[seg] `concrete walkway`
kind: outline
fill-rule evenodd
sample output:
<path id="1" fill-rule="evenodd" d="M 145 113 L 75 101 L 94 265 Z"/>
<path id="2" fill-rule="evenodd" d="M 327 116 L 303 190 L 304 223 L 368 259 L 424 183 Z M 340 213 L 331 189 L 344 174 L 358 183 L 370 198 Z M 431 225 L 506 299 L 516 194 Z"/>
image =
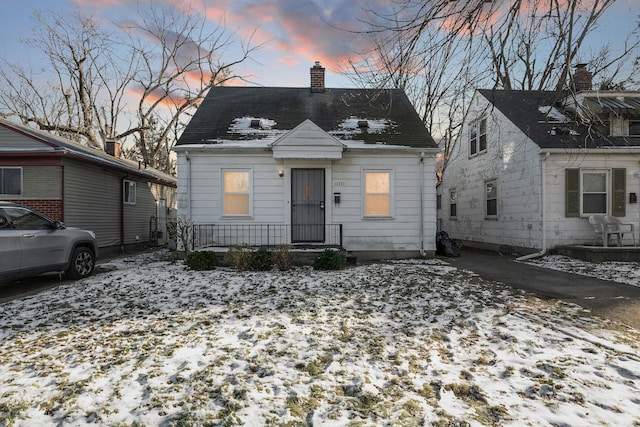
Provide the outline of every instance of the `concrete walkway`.
<path id="1" fill-rule="evenodd" d="M 460 257 L 444 258 L 446 262 L 457 268 L 471 271 L 486 279 L 501 282 L 507 285 L 533 293 L 540 297 L 558 299 L 568 302 L 577 304 L 591 311 L 594 315 L 618 321 L 640 330 L 640 287 L 632 286 L 585 276 L 562 272 L 530 265 L 516 261 L 515 257 L 503 255 L 493 252 L 470 249 L 463 249 Z"/>

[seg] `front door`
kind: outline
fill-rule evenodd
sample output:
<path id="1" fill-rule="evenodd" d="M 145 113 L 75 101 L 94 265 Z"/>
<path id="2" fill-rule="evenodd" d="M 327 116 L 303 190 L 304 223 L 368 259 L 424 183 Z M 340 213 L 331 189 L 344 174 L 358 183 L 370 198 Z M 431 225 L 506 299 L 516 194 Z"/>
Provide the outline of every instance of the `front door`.
<path id="1" fill-rule="evenodd" d="M 291 191 L 292 195 L 292 210 L 291 214 L 292 222 L 292 243 L 307 242 L 324 242 L 325 219 L 324 208 L 325 210 L 324 189 L 324 169 L 292 169 L 291 173 L 292 187 Z"/>

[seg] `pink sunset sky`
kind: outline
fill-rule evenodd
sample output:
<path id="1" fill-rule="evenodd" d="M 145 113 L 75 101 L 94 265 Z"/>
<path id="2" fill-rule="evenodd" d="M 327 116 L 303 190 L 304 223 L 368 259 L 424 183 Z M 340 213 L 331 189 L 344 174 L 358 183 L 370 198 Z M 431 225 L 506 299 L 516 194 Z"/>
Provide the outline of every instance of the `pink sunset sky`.
<path id="1" fill-rule="evenodd" d="M 182 8 L 188 7 L 206 14 L 207 19 L 213 24 L 223 22 L 228 31 L 236 33 L 238 39 L 246 40 L 253 34 L 252 44 L 263 44 L 262 48 L 253 55 L 254 59 L 241 64 L 235 72 L 251 75 L 251 81 L 257 85 L 303 87 L 309 85 L 309 68 L 318 60 L 327 68 L 326 83 L 327 87 L 348 87 L 354 84 L 338 73 L 347 66 L 349 59 L 356 60 L 371 47 L 369 37 L 340 30 L 363 28 L 358 18 L 364 16 L 363 7 L 389 11 L 392 0 L 163 0 Z M 142 2 L 138 0 L 2 0 L 2 13 L 0 17 L 0 55 L 14 63 L 18 58 L 33 62 L 40 61 L 36 52 L 25 52 L 19 41 L 29 35 L 33 10 L 62 12 L 71 14 L 75 8 L 99 18 L 118 22 L 133 18 Z M 599 26 L 603 39 L 622 42 L 622 38 L 634 25 L 640 10 L 640 0 L 618 0 L 614 6 L 607 11 Z M 233 51 L 229 52 L 227 61 L 233 60 Z"/>

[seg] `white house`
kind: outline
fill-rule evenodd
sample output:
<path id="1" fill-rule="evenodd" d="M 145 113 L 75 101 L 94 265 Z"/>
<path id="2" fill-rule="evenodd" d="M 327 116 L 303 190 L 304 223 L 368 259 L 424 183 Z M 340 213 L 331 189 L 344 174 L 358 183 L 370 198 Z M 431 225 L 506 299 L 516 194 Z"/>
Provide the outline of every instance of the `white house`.
<path id="1" fill-rule="evenodd" d="M 589 77 L 585 85 L 577 91 L 523 91 L 477 90 L 472 100 L 454 150 L 450 157 L 438 191 L 440 203 L 438 211 L 439 227 L 451 237 L 471 246 L 527 254 L 564 246 L 593 244 L 594 232 L 588 221 L 590 214 L 610 214 L 635 225 L 636 239 L 639 226 L 640 210 L 637 200 L 640 187 L 640 92 L 590 91 L 591 83 Z M 587 72 L 582 67 L 576 73 Z"/>
<path id="2" fill-rule="evenodd" d="M 178 158 L 178 216 L 195 225 L 194 247 L 227 246 L 232 244 L 271 245 L 284 243 L 303 246 L 339 246 L 361 259 L 433 256 L 435 249 L 436 214 L 435 167 L 436 145 L 402 90 L 334 89 L 324 87 L 324 69 L 317 63 L 311 70 L 311 88 L 215 87 L 211 89 L 174 148 Z"/>

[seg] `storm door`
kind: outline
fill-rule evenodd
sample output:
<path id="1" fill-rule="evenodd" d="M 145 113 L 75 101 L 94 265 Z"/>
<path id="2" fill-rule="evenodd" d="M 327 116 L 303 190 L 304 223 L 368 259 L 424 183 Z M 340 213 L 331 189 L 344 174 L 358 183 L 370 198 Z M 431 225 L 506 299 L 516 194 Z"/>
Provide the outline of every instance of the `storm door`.
<path id="1" fill-rule="evenodd" d="M 291 169 L 291 194 L 292 243 L 307 242 L 324 242 L 325 219 L 324 208 L 325 210 L 324 189 L 324 169 Z"/>

